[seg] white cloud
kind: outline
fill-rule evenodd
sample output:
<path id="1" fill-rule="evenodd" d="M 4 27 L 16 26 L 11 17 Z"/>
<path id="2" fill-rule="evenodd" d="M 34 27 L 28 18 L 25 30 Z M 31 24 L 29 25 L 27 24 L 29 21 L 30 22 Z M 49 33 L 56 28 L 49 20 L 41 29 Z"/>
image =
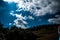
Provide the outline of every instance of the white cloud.
<path id="1" fill-rule="evenodd" d="M 14 11 L 12 11 L 11 10 L 10 15 L 15 16 L 14 13 Z"/>
<path id="2" fill-rule="evenodd" d="M 52 14 L 56 12 L 57 12 L 59 3 L 57 1 L 59 0 L 4 0 L 2 1 L 11 2 L 9 3 L 14 2 L 18 4 L 16 6 L 19 8 L 15 11 L 22 11 L 20 10 L 29 11 L 34 15 L 37 16 L 42 16 L 48 14 L 46 13 Z M 41 9 L 36 8 L 39 7 Z"/>
<path id="3" fill-rule="evenodd" d="M 12 2 L 16 3 L 20 1 L 21 0 L 2 0 L 5 2 L 12 3 Z"/>
<path id="4" fill-rule="evenodd" d="M 17 18 L 18 19 L 14 20 L 14 25 L 15 23 L 16 27 L 25 29 L 29 27 L 24 26 L 29 23 L 25 22 L 27 21 L 21 20 Z"/>
<path id="5" fill-rule="evenodd" d="M 54 1 L 56 0 L 3 0 L 4 2 L 8 2 L 9 4 L 13 2 L 18 4 L 15 6 L 17 6 L 17 10 L 15 11 L 19 12 L 22 11 L 22 10 L 31 12 L 32 15 L 37 16 L 43 16 L 47 14 L 55 14 L 59 8 L 58 9 L 59 3 L 57 1 L 59 0 Z M 26 17 L 28 16 L 22 16 L 22 13 L 19 14 L 15 13 L 15 15 L 13 10 L 10 14 L 11 15 L 16 17 L 17 19 L 14 20 L 14 24 L 18 27 L 25 28 L 27 27 L 25 25 L 29 24 L 25 21 L 28 19 L 32 19 L 33 20 L 35 19 L 31 16 Z M 60 18 L 54 18 L 50 19 L 47 21 L 55 23 L 60 23 L 60 22 L 59 22 Z"/>
<path id="6" fill-rule="evenodd" d="M 29 27 L 24 26 L 28 24 L 25 20 L 27 20 L 27 17 L 26 16 L 22 16 L 22 14 L 16 14 L 18 13 L 14 14 L 13 12 L 13 11 L 9 14 L 16 17 L 16 19 L 14 21 L 13 25 L 16 25 L 16 27 L 25 29 Z M 11 24 L 10 22 L 9 26 Z"/>
<path id="7" fill-rule="evenodd" d="M 31 16 L 26 17 L 28 16 L 22 16 L 22 13 L 18 14 L 16 14 L 18 13 L 14 14 L 14 11 L 11 11 L 10 15 L 14 16 L 15 17 L 17 18 L 15 19 L 13 25 L 16 25 L 16 27 L 25 29 L 29 27 L 27 24 L 28 24 L 26 20 L 28 19 L 33 20 L 35 19 Z M 10 22 L 9 25 L 11 24 Z"/>
<path id="8" fill-rule="evenodd" d="M 54 18 L 48 19 L 48 22 L 56 24 L 60 24 L 60 17 L 56 18 Z"/>
<path id="9" fill-rule="evenodd" d="M 12 25 L 12 23 L 9 23 L 9 25 Z"/>
<path id="10" fill-rule="evenodd" d="M 13 1 L 11 0 L 2 0 L 9 3 Z"/>
<path id="11" fill-rule="evenodd" d="M 29 19 L 35 20 L 34 19 L 32 16 L 28 16 L 28 20 Z"/>
<path id="12" fill-rule="evenodd" d="M 60 15 L 55 15 L 55 17 L 60 17 Z"/>
<path id="13" fill-rule="evenodd" d="M 21 15 L 16 14 L 17 19 L 15 20 L 14 21 L 15 25 L 18 27 L 26 29 L 28 27 L 24 26 L 28 24 L 25 20 L 26 20 L 25 17 L 24 17 Z"/>

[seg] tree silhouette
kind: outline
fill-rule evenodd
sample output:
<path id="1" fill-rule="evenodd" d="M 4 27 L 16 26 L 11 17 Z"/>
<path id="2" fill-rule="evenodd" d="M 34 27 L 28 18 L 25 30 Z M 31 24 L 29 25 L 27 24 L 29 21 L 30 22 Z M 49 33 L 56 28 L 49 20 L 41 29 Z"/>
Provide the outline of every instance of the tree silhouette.
<path id="1" fill-rule="evenodd" d="M 57 34 L 58 29 L 57 31 L 59 25 L 54 24 L 56 25 L 49 25 L 37 26 L 33 28 L 25 29 L 17 28 L 16 26 L 12 26 L 12 28 L 11 29 L 3 28 L 3 24 L 0 23 L 0 40 L 58 40 L 58 32 Z"/>

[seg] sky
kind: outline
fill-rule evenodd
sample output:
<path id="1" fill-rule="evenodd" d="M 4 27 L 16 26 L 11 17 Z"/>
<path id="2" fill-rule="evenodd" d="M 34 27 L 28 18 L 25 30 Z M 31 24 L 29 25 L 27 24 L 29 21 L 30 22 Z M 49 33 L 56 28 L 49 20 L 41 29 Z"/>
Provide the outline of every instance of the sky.
<path id="1" fill-rule="evenodd" d="M 0 0 L 0 21 L 4 26 L 4 28 L 10 27 L 14 25 L 19 28 L 28 29 L 26 28 L 31 28 L 35 26 L 43 25 L 52 24 L 60 24 L 60 3 L 59 5 L 60 1 L 60 0 Z"/>

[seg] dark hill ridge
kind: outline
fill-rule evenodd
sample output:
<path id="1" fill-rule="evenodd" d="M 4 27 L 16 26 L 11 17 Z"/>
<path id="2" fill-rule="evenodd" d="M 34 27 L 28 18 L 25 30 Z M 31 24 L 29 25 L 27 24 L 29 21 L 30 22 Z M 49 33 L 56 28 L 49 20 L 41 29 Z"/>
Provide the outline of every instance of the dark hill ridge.
<path id="1" fill-rule="evenodd" d="M 33 31 L 43 29 L 50 29 L 55 27 L 59 28 L 57 27 L 60 26 L 60 24 L 52 24 L 48 25 L 42 25 L 34 27 L 27 29 L 25 30 L 29 30 Z"/>
<path id="2" fill-rule="evenodd" d="M 14 27 L 10 29 L 10 30 L 6 28 L 7 29 L 2 28 L 2 25 L 0 25 L 0 40 L 58 40 L 58 26 L 60 26 L 60 24 L 56 25 L 58 24 L 53 24 L 55 25 L 48 25 L 38 26 L 33 28 L 27 29 L 23 29 L 19 28 L 19 29 L 14 26 Z"/>
<path id="3" fill-rule="evenodd" d="M 39 27 L 38 25 L 38 27 L 34 29 L 34 27 L 32 33 L 38 36 L 37 40 L 58 40 L 58 26 L 60 25 L 55 25 L 57 24 L 53 25 L 47 25 L 41 26 Z"/>

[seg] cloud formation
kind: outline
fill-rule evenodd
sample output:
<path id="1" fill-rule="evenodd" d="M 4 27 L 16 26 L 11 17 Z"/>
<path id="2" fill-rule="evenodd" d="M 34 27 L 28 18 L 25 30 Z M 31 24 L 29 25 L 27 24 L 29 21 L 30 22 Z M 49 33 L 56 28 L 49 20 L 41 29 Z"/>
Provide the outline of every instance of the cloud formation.
<path id="1" fill-rule="evenodd" d="M 25 10 L 26 11 L 30 11 L 33 15 L 38 16 L 42 16 L 48 14 L 46 13 L 52 14 L 56 12 L 57 12 L 58 8 L 59 10 L 58 6 L 59 6 L 58 0 L 57 1 L 55 0 L 3 0 L 9 3 L 13 2 L 18 4 L 16 6 L 18 7 L 17 11 Z"/>
<path id="2" fill-rule="evenodd" d="M 14 21 L 13 25 L 15 25 L 19 28 L 21 28 L 25 29 L 30 27 L 27 25 L 28 23 L 26 20 L 28 19 L 33 20 L 35 19 L 31 16 L 26 17 L 28 16 L 22 16 L 22 14 L 14 14 L 14 11 L 11 11 L 10 15 L 17 17 L 16 18 Z"/>
<path id="3" fill-rule="evenodd" d="M 25 24 L 29 24 L 25 21 L 23 20 L 27 20 L 26 19 L 25 15 L 23 18 L 22 14 L 13 14 L 13 11 L 9 14 L 16 17 L 16 19 L 14 21 L 14 26 L 15 24 L 18 28 L 22 28 L 26 29 L 27 27 L 26 28 Z"/>
<path id="4" fill-rule="evenodd" d="M 48 19 L 48 22 L 56 24 L 60 24 L 60 15 L 56 15 L 57 18 L 54 18 Z"/>
<path id="5" fill-rule="evenodd" d="M 18 12 L 23 11 L 21 10 L 32 12 L 29 14 L 31 14 L 38 17 L 41 16 L 43 16 L 47 14 L 54 14 L 59 10 L 60 10 L 59 4 L 60 5 L 58 1 L 59 0 L 3 0 L 4 2 L 8 2 L 8 4 L 12 3 L 13 2 L 17 4 L 16 6 L 17 8 L 16 12 Z M 14 20 L 14 24 L 18 27 L 25 28 L 27 27 L 25 25 L 28 24 L 26 20 L 29 19 L 34 20 L 34 17 L 33 17 L 29 15 L 28 17 L 26 16 L 22 16 L 22 13 L 18 14 L 17 13 L 15 14 L 13 10 L 10 14 L 11 15 L 16 17 L 17 19 Z M 59 23 L 60 19 L 60 17 L 56 18 L 48 19 L 48 22 Z M 27 26 L 28 26 L 29 25 L 27 25 Z"/>

